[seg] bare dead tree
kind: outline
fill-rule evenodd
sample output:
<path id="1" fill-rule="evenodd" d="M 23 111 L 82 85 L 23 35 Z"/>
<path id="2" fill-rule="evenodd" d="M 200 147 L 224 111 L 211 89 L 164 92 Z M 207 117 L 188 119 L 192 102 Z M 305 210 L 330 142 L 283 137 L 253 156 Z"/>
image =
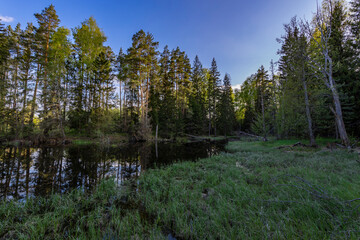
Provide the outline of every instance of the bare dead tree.
<path id="1" fill-rule="evenodd" d="M 304 30 L 307 34 L 310 39 L 311 43 L 313 43 L 316 49 L 321 55 L 315 54 L 311 55 L 307 58 L 310 65 L 314 70 L 317 74 L 314 75 L 323 81 L 327 88 L 331 91 L 334 107 L 330 107 L 335 117 L 340 137 L 343 144 L 348 147 L 350 146 L 350 142 L 348 137 L 343 118 L 341 103 L 339 97 L 337 89 L 335 80 L 333 77 L 333 62 L 330 56 L 330 49 L 329 42 L 331 35 L 331 14 L 328 16 L 326 16 L 324 11 L 321 10 L 319 5 L 313 23 L 314 26 L 312 27 L 309 22 L 305 20 L 301 23 Z M 328 4 L 327 8 L 331 11 L 332 8 L 330 0 L 324 3 Z M 316 37 L 317 35 L 318 32 L 319 38 Z"/>
<path id="2" fill-rule="evenodd" d="M 312 146 L 316 146 L 316 143 L 313 130 L 312 124 L 312 120 L 310 108 L 309 97 L 307 87 L 307 80 L 306 76 L 305 67 L 307 55 L 307 51 L 306 42 L 302 41 L 300 42 L 299 51 L 301 62 L 301 80 L 303 85 L 304 93 L 305 105 L 306 113 L 308 124 L 308 128 L 310 141 L 310 145 Z"/>

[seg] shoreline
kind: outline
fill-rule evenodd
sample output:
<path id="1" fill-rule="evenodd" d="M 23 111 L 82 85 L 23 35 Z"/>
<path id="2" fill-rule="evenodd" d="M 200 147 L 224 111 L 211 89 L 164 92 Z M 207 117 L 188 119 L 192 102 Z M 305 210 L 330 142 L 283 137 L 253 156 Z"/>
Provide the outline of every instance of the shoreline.
<path id="1" fill-rule="evenodd" d="M 40 147 L 44 146 L 51 147 L 67 146 L 72 145 L 89 145 L 93 144 L 108 145 L 116 145 L 120 146 L 126 144 L 144 142 L 157 142 L 181 143 L 204 142 L 212 142 L 225 140 L 230 139 L 223 136 L 214 137 L 212 136 L 196 136 L 196 138 L 190 137 L 179 137 L 175 139 L 167 139 L 159 138 L 156 140 L 153 136 L 148 139 L 140 141 L 131 141 L 128 136 L 124 135 L 109 135 L 102 137 L 71 136 L 64 138 L 47 138 L 43 137 L 40 139 L 32 140 L 31 138 L 19 139 L 15 140 L 3 139 L 0 140 L 0 147 L 8 147 L 13 146 L 20 147 L 18 146 L 35 147 Z"/>

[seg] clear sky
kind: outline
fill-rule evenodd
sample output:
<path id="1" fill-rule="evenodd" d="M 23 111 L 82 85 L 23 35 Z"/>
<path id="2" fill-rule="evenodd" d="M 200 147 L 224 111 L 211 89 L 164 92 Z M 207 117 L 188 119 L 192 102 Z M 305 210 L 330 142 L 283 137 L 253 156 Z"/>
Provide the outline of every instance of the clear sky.
<path id="1" fill-rule="evenodd" d="M 0 0 L 0 16 L 7 17 L 8 24 L 15 25 L 19 22 L 25 27 L 27 22 L 36 22 L 34 13 L 40 13 L 42 9 L 53 3 L 61 21 L 60 25 L 70 28 L 78 26 L 86 19 L 93 16 L 108 38 L 107 43 L 117 54 L 121 46 L 125 51 L 130 46 L 132 35 L 141 29 L 154 35 L 155 40 L 159 42 L 159 52 L 166 44 L 171 49 L 179 46 L 181 50 L 185 51 L 192 61 L 197 54 L 204 67 L 210 67 L 211 59 L 215 57 L 221 74 L 229 73 L 232 78 L 232 84 L 236 85 L 241 83 L 262 65 L 268 68 L 271 59 L 278 61 L 277 50 L 280 46 L 275 40 L 283 34 L 283 24 L 288 23 L 293 16 L 311 18 L 312 14 L 316 9 L 316 0 L 104 0 L 100 1 L 94 0 Z"/>

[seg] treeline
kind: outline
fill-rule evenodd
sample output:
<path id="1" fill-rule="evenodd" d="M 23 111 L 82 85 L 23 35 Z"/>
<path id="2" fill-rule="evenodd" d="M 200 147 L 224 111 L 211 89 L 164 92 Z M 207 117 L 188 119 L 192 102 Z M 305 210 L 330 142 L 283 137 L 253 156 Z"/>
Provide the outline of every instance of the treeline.
<path id="1" fill-rule="evenodd" d="M 360 65 L 359 57 L 360 49 L 360 0 L 352 0 L 349 6 L 346 1 L 338 0 L 324 0 L 311 21 L 301 20 L 295 17 L 291 19 L 290 23 L 284 25 L 284 34 L 277 40 L 281 45 L 278 54 L 280 58 L 276 64 L 272 61 L 268 72 L 262 67 L 242 84 L 241 90 L 236 92 L 236 113 L 241 122 L 241 128 L 246 131 L 251 131 L 263 136 L 273 135 L 279 138 L 298 137 L 309 137 L 311 144 L 315 145 L 315 136 L 335 137 L 341 139 L 344 144 L 349 146 L 350 142 L 349 137 L 360 137 L 360 77 L 359 73 Z"/>
<path id="2" fill-rule="evenodd" d="M 99 135 L 113 133 L 126 133 L 137 140 L 146 139 L 158 129 L 159 135 L 167 138 L 176 137 L 183 133 L 200 134 L 229 134 L 235 126 L 234 98 L 230 82 L 230 77 L 227 73 L 222 81 L 214 58 L 209 69 L 203 67 L 197 56 L 192 65 L 186 53 L 178 48 L 171 50 L 166 46 L 161 54 L 158 50 L 158 44 L 152 35 L 141 30 L 132 37 L 132 45 L 125 53 L 121 48 L 118 54 L 114 53 L 110 47 L 104 45 L 107 38 L 92 16 L 70 31 L 70 30 L 59 25 L 60 21 L 53 4 L 36 14 L 37 24 L 29 23 L 23 30 L 19 23 L 15 29 L 0 23 L 0 135 L 15 138 L 24 138 L 36 134 L 48 137 L 64 137 L 68 133 L 80 133 L 92 135 Z"/>

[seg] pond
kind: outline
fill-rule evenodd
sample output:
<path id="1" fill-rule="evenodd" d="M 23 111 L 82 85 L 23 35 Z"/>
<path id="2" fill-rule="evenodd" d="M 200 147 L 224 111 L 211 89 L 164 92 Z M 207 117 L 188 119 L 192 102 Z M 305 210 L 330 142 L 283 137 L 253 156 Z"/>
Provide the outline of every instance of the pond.
<path id="1" fill-rule="evenodd" d="M 144 170 L 155 167 L 167 165 L 177 161 L 195 161 L 200 158 L 210 157 L 224 150 L 225 141 L 218 141 L 216 142 L 199 142 L 182 144 L 168 143 L 161 143 L 155 144 L 143 143 L 131 144 L 120 147 L 116 147 L 96 145 L 87 145 L 60 147 L 43 147 L 39 148 L 21 147 L 12 147 L 0 148 L 0 199 L 24 199 L 34 196 L 45 196 L 54 193 L 65 193 L 73 189 L 80 188 L 90 190 L 99 183 L 102 179 L 113 176 L 119 184 L 125 180 L 139 176 Z"/>

